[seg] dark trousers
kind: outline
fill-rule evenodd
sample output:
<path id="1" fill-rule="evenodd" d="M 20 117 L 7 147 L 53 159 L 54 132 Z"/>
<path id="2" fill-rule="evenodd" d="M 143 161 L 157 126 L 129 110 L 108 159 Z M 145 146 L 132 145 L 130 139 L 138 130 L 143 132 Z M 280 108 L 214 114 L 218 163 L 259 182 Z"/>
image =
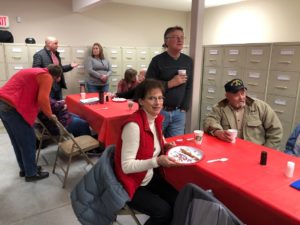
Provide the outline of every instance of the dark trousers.
<path id="1" fill-rule="evenodd" d="M 176 189 L 175 189 L 168 183 L 165 180 L 159 173 L 157 170 L 154 170 L 154 175 L 150 182 L 145 186 L 140 186 L 136 191 L 133 197 L 131 202 L 128 203 L 129 206 L 145 214 L 151 216 L 144 225 L 169 225 L 172 219 L 173 215 L 173 207 L 178 193 Z"/>

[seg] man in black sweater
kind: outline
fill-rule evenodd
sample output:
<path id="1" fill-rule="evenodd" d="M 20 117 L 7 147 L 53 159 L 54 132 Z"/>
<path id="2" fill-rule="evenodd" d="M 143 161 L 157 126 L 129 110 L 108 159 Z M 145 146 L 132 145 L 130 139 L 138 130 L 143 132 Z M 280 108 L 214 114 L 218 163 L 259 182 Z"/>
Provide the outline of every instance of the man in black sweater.
<path id="1" fill-rule="evenodd" d="M 147 70 L 146 79 L 149 78 L 160 80 L 163 84 L 165 88 L 165 96 L 164 107 L 161 112 L 164 116 L 163 129 L 165 137 L 169 137 L 184 134 L 186 116 L 186 112 L 189 108 L 192 91 L 193 73 L 193 62 L 191 58 L 181 52 L 184 42 L 184 35 L 182 27 L 174 26 L 176 27 L 169 27 L 164 34 L 164 42 L 163 46 L 168 50 L 154 57 L 153 58 Z"/>

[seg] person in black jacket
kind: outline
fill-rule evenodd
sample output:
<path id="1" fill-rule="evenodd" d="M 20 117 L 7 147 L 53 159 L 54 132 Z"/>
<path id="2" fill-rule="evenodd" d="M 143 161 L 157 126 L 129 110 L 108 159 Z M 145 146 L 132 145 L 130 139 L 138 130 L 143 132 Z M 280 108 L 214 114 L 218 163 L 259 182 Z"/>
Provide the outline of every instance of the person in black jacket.
<path id="1" fill-rule="evenodd" d="M 33 63 L 32 67 L 39 67 L 44 68 L 48 66 L 50 64 L 60 65 L 62 68 L 63 72 L 67 72 L 78 66 L 78 64 L 76 63 L 72 63 L 68 65 L 62 65 L 60 56 L 58 50 L 57 52 L 58 44 L 58 40 L 54 37 L 47 37 L 45 41 L 45 47 L 39 51 L 34 54 L 33 59 Z M 55 99 L 56 100 L 62 100 L 62 88 L 67 88 L 64 76 L 63 74 L 60 81 L 53 84 L 52 89 L 50 94 L 51 98 Z"/>

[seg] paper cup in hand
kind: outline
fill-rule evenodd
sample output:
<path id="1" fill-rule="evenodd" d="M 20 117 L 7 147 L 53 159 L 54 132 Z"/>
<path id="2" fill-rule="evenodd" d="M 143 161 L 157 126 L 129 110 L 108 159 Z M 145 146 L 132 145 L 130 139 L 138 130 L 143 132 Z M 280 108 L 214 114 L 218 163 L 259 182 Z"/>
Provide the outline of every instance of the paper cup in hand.
<path id="1" fill-rule="evenodd" d="M 226 131 L 230 132 L 232 141 L 231 142 L 231 143 L 235 143 L 236 142 L 237 132 L 238 132 L 237 129 L 229 129 Z"/>
<path id="2" fill-rule="evenodd" d="M 184 69 L 180 69 L 182 70 L 178 70 L 178 74 L 181 75 L 186 75 L 186 70 Z"/>
<path id="3" fill-rule="evenodd" d="M 196 144 L 201 144 L 202 142 L 204 132 L 201 130 L 194 130 L 194 139 Z"/>

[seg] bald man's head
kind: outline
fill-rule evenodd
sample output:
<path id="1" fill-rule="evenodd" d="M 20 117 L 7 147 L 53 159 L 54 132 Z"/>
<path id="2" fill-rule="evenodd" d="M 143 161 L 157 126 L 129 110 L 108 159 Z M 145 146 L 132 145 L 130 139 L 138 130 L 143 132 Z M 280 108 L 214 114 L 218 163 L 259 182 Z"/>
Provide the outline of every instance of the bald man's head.
<path id="1" fill-rule="evenodd" d="M 49 36 L 49 38 L 48 36 L 45 40 L 45 45 L 47 49 L 53 52 L 57 51 L 58 45 L 58 40 L 54 37 Z"/>

